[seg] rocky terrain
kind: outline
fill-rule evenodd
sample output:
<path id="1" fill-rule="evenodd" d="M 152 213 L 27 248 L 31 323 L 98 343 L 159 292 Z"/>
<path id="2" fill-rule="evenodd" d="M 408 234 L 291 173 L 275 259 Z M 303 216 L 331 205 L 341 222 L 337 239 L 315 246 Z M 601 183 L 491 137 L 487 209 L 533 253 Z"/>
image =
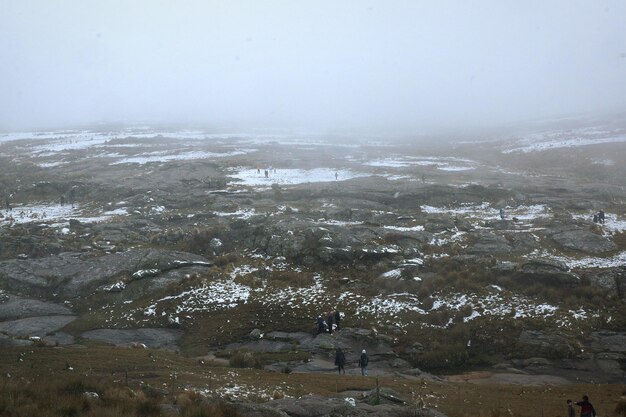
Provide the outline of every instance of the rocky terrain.
<path id="1" fill-rule="evenodd" d="M 527 384 L 623 383 L 626 376 L 626 180 L 626 121 L 557 127 L 472 141 L 309 134 L 248 134 L 139 128 L 0 134 L 0 344 L 6 349 L 56 348 L 58 352 L 113 345 L 163 349 L 221 367 L 257 368 L 280 374 L 333 374 L 335 348 L 342 347 L 348 358 L 348 375 L 361 375 L 356 363 L 362 348 L 370 355 L 369 375 L 419 381 Z M 292 400 L 288 396 L 272 406 L 277 415 L 319 415 L 315 399 Z M 316 318 L 333 310 L 342 312 L 340 330 L 316 335 Z M 605 223 L 593 222 L 593 215 L 604 210 Z M 355 415 L 373 415 L 364 403 Z M 391 406 L 378 415 L 397 415 Z M 343 399 L 327 407 L 347 407 Z"/>

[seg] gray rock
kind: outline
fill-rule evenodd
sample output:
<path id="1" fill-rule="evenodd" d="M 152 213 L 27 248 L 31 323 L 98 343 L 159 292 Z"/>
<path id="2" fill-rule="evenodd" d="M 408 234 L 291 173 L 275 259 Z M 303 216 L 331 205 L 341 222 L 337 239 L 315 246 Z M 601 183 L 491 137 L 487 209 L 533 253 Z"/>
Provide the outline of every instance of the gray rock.
<path id="1" fill-rule="evenodd" d="M 75 340 L 73 336 L 65 332 L 57 332 L 51 335 L 48 335 L 43 338 L 43 342 L 48 346 L 61 346 L 70 345 L 74 344 Z"/>
<path id="2" fill-rule="evenodd" d="M 257 352 L 281 352 L 290 351 L 294 349 L 295 345 L 289 342 L 275 341 L 262 339 L 260 340 L 252 341 L 244 343 L 236 343 L 230 344 L 225 347 L 228 350 L 245 350 Z"/>
<path id="3" fill-rule="evenodd" d="M 64 315 L 56 316 L 31 317 L 27 318 L 2 322 L 0 324 L 0 331 L 12 336 L 27 337 L 35 336 L 38 337 L 43 337 L 47 334 L 58 330 L 75 320 L 75 316 Z"/>
<path id="4" fill-rule="evenodd" d="M 555 333 L 546 333 L 541 331 L 527 330 L 523 330 L 518 338 L 517 347 L 518 354 L 530 357 L 540 356 L 546 358 L 570 358 L 575 356 L 578 350 L 574 343 L 563 334 Z"/>
<path id="5" fill-rule="evenodd" d="M 411 368 L 411 366 L 409 362 L 400 358 L 396 358 L 389 361 L 389 363 L 390 367 L 398 369 L 407 369 Z"/>
<path id="6" fill-rule="evenodd" d="M 20 347 L 33 345 L 33 341 L 29 340 L 21 339 L 15 339 L 9 336 L 2 334 L 0 334 L 0 347 Z"/>
<path id="7" fill-rule="evenodd" d="M 255 340 L 260 340 L 263 335 L 259 329 L 256 328 L 252 330 L 249 335 L 250 339 Z"/>
<path id="8" fill-rule="evenodd" d="M 322 333 L 311 339 L 305 341 L 300 345 L 300 349 L 305 351 L 318 352 L 326 352 L 334 350 L 336 347 L 340 347 L 344 349 L 350 346 L 345 343 L 342 343 L 336 339 L 331 335 L 326 333 Z"/>
<path id="9" fill-rule="evenodd" d="M 44 302 L 37 300 L 12 296 L 8 296 L 6 300 L 0 303 L 0 320 L 4 320 L 8 318 L 23 318 L 36 316 L 55 315 L 69 315 L 73 314 L 71 310 L 64 305 L 48 302 Z"/>
<path id="10" fill-rule="evenodd" d="M 135 249 L 124 252 L 106 255 L 99 258 L 85 258 L 77 253 L 64 253 L 57 256 L 24 260 L 12 260 L 0 262 L 0 285 L 12 291 L 28 293 L 44 297 L 49 296 L 52 291 L 62 296 L 73 296 L 90 294 L 106 284 L 113 284 L 118 277 L 125 274 L 130 276 L 138 271 L 152 269 L 158 270 L 163 273 L 181 268 L 186 268 L 202 266 L 206 268 L 212 265 L 210 261 L 198 255 L 180 252 L 149 249 Z"/>
<path id="11" fill-rule="evenodd" d="M 119 346 L 130 346 L 134 344 L 143 344 L 150 348 L 174 350 L 178 348 L 177 344 L 183 334 L 182 330 L 155 328 L 141 328 L 139 329 L 100 329 L 84 332 L 81 336 L 86 339 L 95 340 Z"/>
<path id="12" fill-rule="evenodd" d="M 539 357 L 530 358 L 521 360 L 513 360 L 513 362 L 516 366 L 525 367 L 544 367 L 553 366 L 553 362 L 545 358 Z"/>
<path id="13" fill-rule="evenodd" d="M 623 298 L 626 291 L 626 266 L 618 266 L 620 267 L 610 268 L 600 271 L 594 271 L 585 275 L 589 278 L 590 282 L 605 289 L 615 291 L 619 296 Z"/>
<path id="14" fill-rule="evenodd" d="M 596 352 L 609 352 L 626 353 L 626 332 L 597 331 L 590 334 L 590 347 Z"/>
<path id="15" fill-rule="evenodd" d="M 280 410 L 275 409 L 270 407 L 271 402 L 264 404 L 242 403 L 236 403 L 232 405 L 240 414 L 249 417 L 289 417 L 289 415 L 284 412 Z"/>
<path id="16" fill-rule="evenodd" d="M 303 332 L 289 332 L 273 331 L 275 332 L 270 332 L 265 335 L 265 339 L 280 341 L 294 341 L 300 343 L 304 341 L 312 339 L 313 337 L 311 334 Z"/>
<path id="17" fill-rule="evenodd" d="M 613 242 L 601 235 L 596 234 L 586 230 L 574 230 L 570 231 L 566 231 L 552 235 L 552 239 L 561 246 L 567 249 L 588 253 L 601 253 L 614 250 L 618 247 Z"/>
<path id="18" fill-rule="evenodd" d="M 536 282 L 540 282 L 544 284 L 564 286 L 575 286 L 580 285 L 580 278 L 575 274 L 569 272 L 566 264 L 560 261 L 545 259 L 532 259 L 522 264 L 518 269 L 517 277 L 520 281 L 524 281 L 531 284 Z"/>
<path id="19" fill-rule="evenodd" d="M 505 261 L 504 261 L 496 263 L 491 269 L 495 272 L 506 274 L 514 272 L 518 266 L 517 263 L 513 262 Z"/>
<path id="20" fill-rule="evenodd" d="M 508 242 L 504 237 L 496 235 L 492 233 L 484 232 L 475 233 L 476 242 L 466 250 L 468 254 L 484 255 L 501 254 L 505 254 L 511 252 L 511 247 Z"/>

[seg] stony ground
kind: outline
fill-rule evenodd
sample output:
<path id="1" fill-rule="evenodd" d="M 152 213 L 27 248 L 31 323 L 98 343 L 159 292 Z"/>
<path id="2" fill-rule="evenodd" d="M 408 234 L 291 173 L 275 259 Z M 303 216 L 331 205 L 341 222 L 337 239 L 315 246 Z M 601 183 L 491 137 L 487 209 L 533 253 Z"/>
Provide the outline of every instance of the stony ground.
<path id="1" fill-rule="evenodd" d="M 335 347 L 343 347 L 349 358 L 348 374 L 357 374 L 356 359 L 363 348 L 370 352 L 370 375 L 434 381 L 455 380 L 489 383 L 553 384 L 582 382 L 623 383 L 626 360 L 626 310 L 623 299 L 626 282 L 626 165 L 626 128 L 616 121 L 599 125 L 520 133 L 475 140 L 416 142 L 411 138 L 360 137 L 313 134 L 216 134 L 205 131 L 137 129 L 46 132 L 0 135 L 0 195 L 0 344 L 9 347 L 31 346 L 130 345 L 169 350 L 224 366 L 235 364 L 297 374 L 327 374 L 333 372 Z M 333 334 L 316 335 L 315 318 L 336 309 L 342 313 L 341 330 Z M 605 211 L 605 223 L 593 223 L 593 214 Z"/>

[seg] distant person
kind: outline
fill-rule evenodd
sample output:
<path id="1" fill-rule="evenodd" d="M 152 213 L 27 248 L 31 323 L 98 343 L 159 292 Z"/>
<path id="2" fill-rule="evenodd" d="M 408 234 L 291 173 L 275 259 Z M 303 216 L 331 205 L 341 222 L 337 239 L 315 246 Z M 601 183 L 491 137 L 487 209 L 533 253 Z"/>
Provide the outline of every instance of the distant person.
<path id="1" fill-rule="evenodd" d="M 65 203 L 65 199 L 64 195 L 61 195 L 60 198 L 60 204 L 62 207 Z"/>
<path id="2" fill-rule="evenodd" d="M 338 172 L 335 172 L 334 176 L 335 174 L 335 180 L 338 180 Z"/>
<path id="3" fill-rule="evenodd" d="M 264 172 L 264 174 L 265 178 L 269 178 L 269 171 L 266 169 Z"/>
<path id="4" fill-rule="evenodd" d="M 337 347 L 336 349 L 335 360 L 335 364 L 338 368 L 338 373 L 341 374 L 343 370 L 343 374 L 345 374 L 345 369 L 344 367 L 346 362 L 346 358 L 344 353 L 341 348 Z"/>
<path id="5" fill-rule="evenodd" d="M 582 401 L 577 402 L 576 405 L 581 407 L 580 416 L 581 417 L 596 417 L 596 412 L 593 406 L 589 401 L 589 399 L 587 395 L 582 396 Z"/>
<path id="6" fill-rule="evenodd" d="M 574 406 L 574 405 L 571 399 L 569 399 L 566 401 L 567 405 L 567 417 L 576 417 L 576 412 Z"/>
<path id="7" fill-rule="evenodd" d="M 500 208 L 499 213 L 501 219 L 503 220 L 505 217 L 505 213 L 503 208 Z"/>
<path id="8" fill-rule="evenodd" d="M 602 210 L 601 209 L 598 213 L 598 219 L 601 224 L 604 224 L 605 222 L 605 212 Z"/>
<path id="9" fill-rule="evenodd" d="M 324 333 L 325 329 L 325 323 L 323 317 L 320 315 L 317 319 L 317 334 L 319 334 Z"/>
<path id="10" fill-rule="evenodd" d="M 71 207 L 74 208 L 75 196 L 75 194 L 76 192 L 74 187 L 73 186 L 70 190 L 69 194 L 70 204 L 71 202 Z"/>
<path id="11" fill-rule="evenodd" d="M 336 325 L 336 330 L 339 330 L 340 328 L 341 315 L 340 312 L 336 310 L 334 314 L 334 322 Z"/>
<path id="12" fill-rule="evenodd" d="M 365 349 L 361 353 L 358 364 L 361 369 L 361 372 L 362 376 L 367 376 L 367 368 L 369 361 L 369 359 Z M 572 416 L 567 416 L 570 417 Z"/>
<path id="13" fill-rule="evenodd" d="M 257 167 L 257 173 L 260 174 L 260 169 L 261 168 Z"/>
<path id="14" fill-rule="evenodd" d="M 334 312 L 332 311 L 330 311 L 327 316 L 327 320 L 328 330 L 329 334 L 332 334 L 333 330 L 334 318 Z"/>

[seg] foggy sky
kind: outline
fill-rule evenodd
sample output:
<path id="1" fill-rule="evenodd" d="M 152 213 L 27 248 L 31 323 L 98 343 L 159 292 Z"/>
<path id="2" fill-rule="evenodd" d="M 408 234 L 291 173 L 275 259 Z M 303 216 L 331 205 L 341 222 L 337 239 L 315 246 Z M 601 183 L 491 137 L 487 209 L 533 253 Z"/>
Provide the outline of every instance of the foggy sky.
<path id="1" fill-rule="evenodd" d="M 163 1 L 153 0 L 0 0 L 0 129 L 11 130 L 109 121 L 198 123 L 220 127 L 282 127 L 320 129 L 344 128 L 410 130 L 477 126 L 581 112 L 626 111 L 626 2 L 621 0 L 455 1 L 284 0 Z"/>

